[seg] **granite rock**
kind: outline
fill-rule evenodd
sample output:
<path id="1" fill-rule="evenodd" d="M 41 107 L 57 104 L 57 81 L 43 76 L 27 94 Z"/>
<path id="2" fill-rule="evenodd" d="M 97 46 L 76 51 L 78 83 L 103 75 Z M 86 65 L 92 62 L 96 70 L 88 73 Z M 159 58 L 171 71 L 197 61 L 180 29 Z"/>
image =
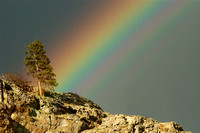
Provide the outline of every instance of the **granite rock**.
<path id="1" fill-rule="evenodd" d="M 144 116 L 133 115 L 127 116 L 129 115 L 118 114 L 114 115 L 103 111 L 100 106 L 85 98 L 73 93 L 57 93 L 53 92 L 44 94 L 46 96 L 40 96 L 35 93 L 31 92 L 24 91 L 20 88 L 6 81 L 7 86 L 4 91 L 4 102 L 0 102 L 0 132 L 2 133 L 6 132 L 13 133 L 81 133 L 79 132 L 86 133 L 186 133 L 180 125 L 174 122 L 167 122 L 161 123 L 151 118 L 144 117 Z"/>

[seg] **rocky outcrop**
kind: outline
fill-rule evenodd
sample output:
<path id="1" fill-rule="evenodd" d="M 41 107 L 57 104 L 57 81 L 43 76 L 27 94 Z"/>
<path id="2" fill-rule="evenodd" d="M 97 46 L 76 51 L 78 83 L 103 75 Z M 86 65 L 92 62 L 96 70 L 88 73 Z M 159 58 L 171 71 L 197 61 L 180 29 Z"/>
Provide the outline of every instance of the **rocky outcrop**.
<path id="1" fill-rule="evenodd" d="M 25 92 L 20 88 L 12 84 L 7 83 L 7 86 L 3 92 L 4 98 L 4 102 L 0 102 L 0 132 L 2 133 L 6 132 L 13 133 L 81 133 L 79 132 L 88 133 L 152 133 L 185 133 L 182 127 L 174 122 L 159 123 L 155 120 L 151 118 L 147 118 L 143 116 L 129 116 L 121 114 L 117 115 L 113 115 L 109 113 L 105 112 L 96 104 L 91 101 L 76 94 L 72 93 L 47 93 L 42 97 L 34 93 L 30 92 Z"/>
<path id="2" fill-rule="evenodd" d="M 110 133 L 114 132 L 123 133 L 184 133 L 183 128 L 179 125 L 174 122 L 172 122 L 160 123 L 155 120 L 151 118 L 147 118 L 143 116 L 129 116 L 121 114 L 116 114 L 118 115 L 110 115 L 105 118 L 103 118 L 102 123 L 102 124 L 92 129 L 83 131 L 83 133 L 97 133 L 95 132 L 102 133 Z"/>

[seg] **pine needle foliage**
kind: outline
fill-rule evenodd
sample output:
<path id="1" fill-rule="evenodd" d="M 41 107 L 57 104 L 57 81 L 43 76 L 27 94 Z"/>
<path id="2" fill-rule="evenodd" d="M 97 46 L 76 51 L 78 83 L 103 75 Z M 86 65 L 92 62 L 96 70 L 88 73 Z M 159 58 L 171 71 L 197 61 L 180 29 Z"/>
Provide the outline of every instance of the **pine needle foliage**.
<path id="1" fill-rule="evenodd" d="M 38 40 L 36 40 L 34 41 L 28 45 L 25 45 L 28 51 L 25 52 L 26 56 L 24 62 L 27 74 L 32 76 L 33 78 L 37 79 L 40 95 L 43 95 L 44 90 L 45 89 L 41 87 L 44 86 L 48 86 L 48 89 L 49 87 L 51 91 L 55 90 L 52 88 L 55 87 L 59 84 L 56 81 L 55 76 L 56 76 L 53 72 L 53 68 L 50 64 L 50 61 L 46 54 L 46 51 L 42 48 L 44 48 L 44 45 Z"/>

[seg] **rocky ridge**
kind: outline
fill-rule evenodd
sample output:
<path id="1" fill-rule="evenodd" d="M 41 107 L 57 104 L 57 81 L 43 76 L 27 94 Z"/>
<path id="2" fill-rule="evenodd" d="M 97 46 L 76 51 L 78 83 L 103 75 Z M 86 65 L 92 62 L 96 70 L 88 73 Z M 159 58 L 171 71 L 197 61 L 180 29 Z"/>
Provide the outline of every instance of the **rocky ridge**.
<path id="1" fill-rule="evenodd" d="M 168 122 L 160 123 L 153 119 L 142 116 L 137 116 L 133 115 L 131 116 L 120 114 L 114 115 L 103 111 L 101 107 L 91 101 L 76 94 L 72 93 L 47 93 L 42 97 L 32 92 L 27 92 L 18 87 L 13 84 L 7 82 L 6 86 L 4 89 L 4 101 L 0 103 L 0 133 L 61 133 L 122 133 L 186 133 L 181 126 L 174 122 Z"/>

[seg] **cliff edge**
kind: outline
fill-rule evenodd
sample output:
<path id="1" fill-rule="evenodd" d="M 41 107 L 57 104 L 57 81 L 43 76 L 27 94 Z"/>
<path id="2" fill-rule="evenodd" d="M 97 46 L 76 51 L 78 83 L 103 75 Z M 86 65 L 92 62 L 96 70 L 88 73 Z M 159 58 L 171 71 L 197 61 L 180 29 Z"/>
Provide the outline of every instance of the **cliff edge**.
<path id="1" fill-rule="evenodd" d="M 5 87 L 3 93 L 4 100 L 0 104 L 0 133 L 65 133 L 128 133 L 186 133 L 180 125 L 174 122 L 165 122 L 161 123 L 153 119 L 142 116 L 117 114 L 116 115 L 108 113 L 103 111 L 100 106 L 85 98 L 73 93 L 47 93 L 42 97 L 32 92 L 25 91 L 18 87 L 13 84 L 7 82 Z"/>

